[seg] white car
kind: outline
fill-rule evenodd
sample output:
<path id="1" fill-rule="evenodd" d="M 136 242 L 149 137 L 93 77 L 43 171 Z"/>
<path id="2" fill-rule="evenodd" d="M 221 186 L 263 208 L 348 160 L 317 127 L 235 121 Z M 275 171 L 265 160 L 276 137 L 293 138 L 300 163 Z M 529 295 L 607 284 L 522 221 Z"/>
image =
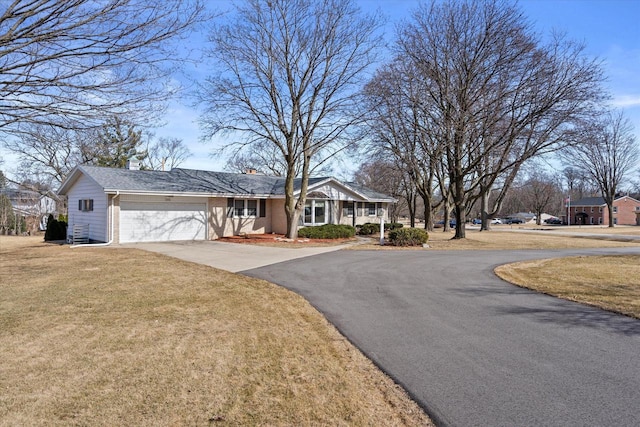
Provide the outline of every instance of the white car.
<path id="1" fill-rule="evenodd" d="M 502 223 L 501 219 L 497 218 L 495 218 L 491 220 L 491 224 L 502 224 Z"/>

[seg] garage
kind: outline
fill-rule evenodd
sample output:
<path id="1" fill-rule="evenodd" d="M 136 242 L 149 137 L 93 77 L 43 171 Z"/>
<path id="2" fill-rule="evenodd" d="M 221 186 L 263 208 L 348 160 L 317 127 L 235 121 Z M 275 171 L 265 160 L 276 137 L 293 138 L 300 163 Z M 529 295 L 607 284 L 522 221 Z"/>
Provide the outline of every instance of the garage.
<path id="1" fill-rule="evenodd" d="M 144 202 L 122 201 L 120 205 L 120 216 L 119 233 L 120 243 L 187 240 L 206 240 L 206 203 L 160 202 Z"/>

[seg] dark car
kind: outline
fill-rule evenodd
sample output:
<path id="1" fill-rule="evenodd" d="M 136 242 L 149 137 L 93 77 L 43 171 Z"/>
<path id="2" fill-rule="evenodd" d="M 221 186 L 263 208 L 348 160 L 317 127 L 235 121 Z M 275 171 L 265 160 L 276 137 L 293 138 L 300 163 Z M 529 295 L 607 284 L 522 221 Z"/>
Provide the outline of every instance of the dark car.
<path id="1" fill-rule="evenodd" d="M 482 222 L 482 220 L 478 218 L 472 220 L 472 224 L 476 225 L 480 225 Z"/>
<path id="2" fill-rule="evenodd" d="M 441 221 L 437 221 L 434 225 L 434 228 L 443 228 L 444 226 L 444 220 L 439 220 Z M 455 228 L 456 224 L 456 220 L 455 219 L 451 219 L 449 223 L 450 228 Z"/>
<path id="3" fill-rule="evenodd" d="M 560 225 L 563 223 L 561 219 L 557 218 L 549 218 L 545 220 L 545 223 L 552 225 Z"/>
<path id="4" fill-rule="evenodd" d="M 507 224 L 523 224 L 524 222 L 525 221 L 519 218 L 507 218 L 505 222 Z"/>

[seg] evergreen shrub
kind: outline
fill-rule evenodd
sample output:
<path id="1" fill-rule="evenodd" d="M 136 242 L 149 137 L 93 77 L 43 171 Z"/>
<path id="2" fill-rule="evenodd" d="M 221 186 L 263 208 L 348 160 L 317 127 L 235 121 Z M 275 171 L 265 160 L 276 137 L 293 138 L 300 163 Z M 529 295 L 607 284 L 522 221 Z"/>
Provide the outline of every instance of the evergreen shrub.
<path id="1" fill-rule="evenodd" d="M 428 234 L 426 230 L 417 228 L 399 228 L 389 232 L 389 241 L 391 245 L 398 246 L 420 246 L 428 241 Z"/>
<path id="2" fill-rule="evenodd" d="M 326 225 L 301 228 L 298 232 L 298 236 L 304 238 L 327 239 L 349 238 L 355 236 L 356 230 L 354 227 L 347 225 L 325 224 Z"/>

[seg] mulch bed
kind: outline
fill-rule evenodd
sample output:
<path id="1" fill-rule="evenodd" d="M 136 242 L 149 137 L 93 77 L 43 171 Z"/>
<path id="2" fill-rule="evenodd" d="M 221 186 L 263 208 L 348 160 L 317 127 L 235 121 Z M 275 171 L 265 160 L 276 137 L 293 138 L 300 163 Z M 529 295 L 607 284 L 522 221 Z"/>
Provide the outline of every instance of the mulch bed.
<path id="1" fill-rule="evenodd" d="M 294 240 L 288 239 L 282 234 L 247 234 L 247 235 L 224 237 L 217 240 L 224 242 L 247 244 L 266 244 L 270 243 L 285 244 L 289 243 L 292 244 L 307 244 L 311 245 L 318 244 L 341 244 L 355 240 L 353 238 L 333 239 L 315 239 L 301 238 Z"/>

